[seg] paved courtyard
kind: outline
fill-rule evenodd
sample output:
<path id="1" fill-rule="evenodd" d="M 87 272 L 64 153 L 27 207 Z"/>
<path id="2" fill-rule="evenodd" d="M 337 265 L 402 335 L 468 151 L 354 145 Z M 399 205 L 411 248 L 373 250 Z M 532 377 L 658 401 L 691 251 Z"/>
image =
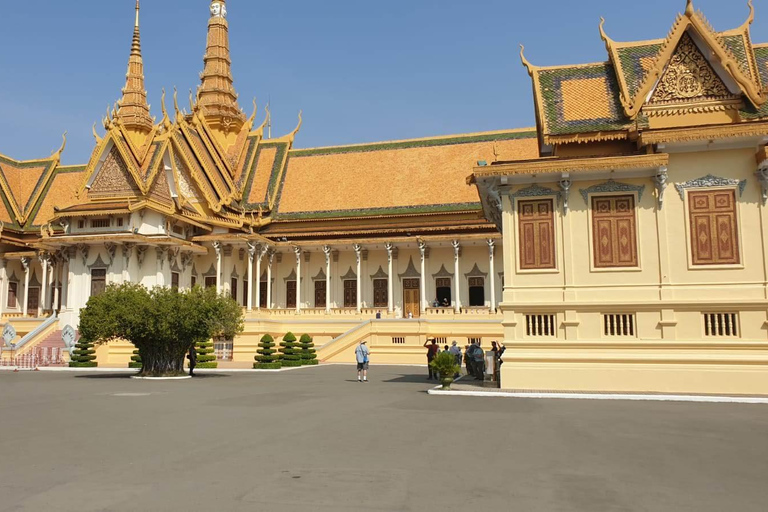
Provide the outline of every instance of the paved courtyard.
<path id="1" fill-rule="evenodd" d="M 184 382 L 138 382 L 123 375 L 38 372 L 0 375 L 0 511 L 364 511 L 689 511 L 765 511 L 768 500 L 768 406 L 644 402 L 529 400 L 429 396 L 422 370 L 410 367 L 375 367 L 371 384 L 357 384 L 351 366 L 330 366 L 273 374 L 215 374 Z"/>

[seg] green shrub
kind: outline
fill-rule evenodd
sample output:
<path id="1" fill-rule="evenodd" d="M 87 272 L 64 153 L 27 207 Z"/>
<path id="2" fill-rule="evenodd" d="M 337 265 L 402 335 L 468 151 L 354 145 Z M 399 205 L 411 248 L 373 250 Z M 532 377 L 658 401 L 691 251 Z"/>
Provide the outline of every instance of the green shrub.
<path id="1" fill-rule="evenodd" d="M 289 332 L 284 336 L 280 346 L 281 361 L 283 367 L 297 367 L 302 365 L 301 358 L 301 351 L 297 346 L 295 334 Z"/>
<path id="2" fill-rule="evenodd" d="M 440 374 L 441 378 L 451 378 L 460 371 L 460 367 L 456 363 L 455 355 L 448 352 L 440 352 L 429 365 L 432 369 Z"/>
<path id="3" fill-rule="evenodd" d="M 200 342 L 196 343 L 195 347 L 196 353 L 197 368 L 218 368 L 218 361 L 217 363 L 213 342 L 209 340 L 210 341 Z"/>
<path id="4" fill-rule="evenodd" d="M 131 362 L 128 365 L 129 368 L 140 369 L 144 366 L 141 359 L 139 350 L 135 349 L 131 358 Z"/>
<path id="5" fill-rule="evenodd" d="M 277 352 L 274 348 L 276 345 L 272 336 L 266 333 L 261 339 L 259 343 L 259 348 L 257 351 L 258 354 L 254 358 L 256 362 L 252 365 L 254 369 L 279 369 L 282 365 L 279 359 Z"/>
<path id="6" fill-rule="evenodd" d="M 96 361 L 96 351 L 94 348 L 94 343 L 88 341 L 84 338 L 81 337 L 77 344 L 75 349 L 73 352 L 69 365 L 70 367 L 89 368 L 96 367 L 99 365 Z"/>
<path id="7" fill-rule="evenodd" d="M 313 339 L 307 334 L 303 334 L 300 339 L 299 344 L 298 344 L 301 350 L 300 354 L 302 365 L 318 365 L 316 351 L 314 347 Z"/>

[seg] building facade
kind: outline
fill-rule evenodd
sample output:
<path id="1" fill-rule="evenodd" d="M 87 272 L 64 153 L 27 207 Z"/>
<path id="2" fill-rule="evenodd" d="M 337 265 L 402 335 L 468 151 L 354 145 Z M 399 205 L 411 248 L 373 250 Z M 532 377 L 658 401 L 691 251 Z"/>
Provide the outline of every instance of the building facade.
<path id="1" fill-rule="evenodd" d="M 665 39 L 617 43 L 599 25 L 607 60 L 585 65 L 538 67 L 521 58 L 533 81 L 537 128 L 311 149 L 293 148 L 302 124 L 301 114 L 294 132 L 275 138 L 264 132 L 271 114 L 243 113 L 234 88 L 226 1 L 212 0 L 200 86 L 183 109 L 175 90 L 170 111 L 163 96 L 161 121 L 152 118 L 146 97 L 137 1 L 126 83 L 118 102 L 94 131 L 95 147 L 86 166 L 60 166 L 62 147 L 49 158 L 22 162 L 0 155 L 0 298 L 3 322 L 17 331 L 2 356 L 30 350 L 66 325 L 76 328 L 80 309 L 110 283 L 137 282 L 148 286 L 213 287 L 236 298 L 246 311 L 246 331 L 234 340 L 216 342 L 221 361 L 251 362 L 262 334 L 307 333 L 314 335 L 322 361 L 351 361 L 354 345 L 367 338 L 377 362 L 424 363 L 422 344 L 428 335 L 447 342 L 504 339 L 508 348 L 501 369 L 502 387 L 514 389 L 768 394 L 768 156 L 768 45 L 752 42 L 753 8 L 743 26 L 719 33 L 689 1 Z M 126 365 L 133 347 L 117 343 L 98 348 L 100 365 Z"/>
<path id="2" fill-rule="evenodd" d="M 768 209 L 768 162 L 764 145 L 768 140 L 768 46 L 752 43 L 750 28 L 755 15 L 750 2 L 750 18 L 737 29 L 717 33 L 690 1 L 665 39 L 624 43 L 609 38 L 601 21 L 600 33 L 608 54 L 604 63 L 539 68 L 520 55 L 533 80 L 541 156 L 528 160 L 481 162 L 469 179 L 479 187 L 487 215 L 503 233 L 505 283 L 501 307 L 507 350 L 502 371 L 503 387 L 518 389 L 766 394 L 768 390 Z"/>

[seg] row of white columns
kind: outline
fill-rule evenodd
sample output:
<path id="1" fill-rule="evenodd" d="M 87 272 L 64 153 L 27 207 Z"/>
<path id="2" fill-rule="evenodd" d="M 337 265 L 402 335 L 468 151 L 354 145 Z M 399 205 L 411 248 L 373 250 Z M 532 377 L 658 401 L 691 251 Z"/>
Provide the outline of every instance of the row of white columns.
<path id="1" fill-rule="evenodd" d="M 268 255 L 266 308 L 271 309 L 272 301 L 272 266 L 274 254 L 270 247 L 248 242 L 248 282 L 249 289 L 246 306 L 248 311 L 252 311 L 254 307 L 253 302 L 254 292 L 249 288 L 254 284 L 253 267 L 256 263 L 256 274 L 260 280 L 262 259 Z M 454 274 L 453 285 L 454 305 L 456 312 L 460 312 L 462 307 L 461 299 L 460 270 L 461 244 L 457 239 L 451 243 L 454 250 Z M 388 312 L 394 312 L 394 273 L 393 264 L 395 245 L 388 242 L 385 246 L 387 252 L 388 266 Z M 356 259 L 356 310 L 362 312 L 362 267 L 363 247 L 356 243 L 353 247 Z M 426 262 L 430 250 L 425 242 L 419 241 L 421 261 L 421 277 L 420 281 L 422 302 L 422 311 L 429 307 L 426 291 Z M 495 275 L 495 241 L 490 239 L 486 241 L 489 249 L 490 283 L 490 303 L 492 311 L 496 311 Z M 332 248 L 327 245 L 322 248 L 326 261 L 326 311 L 330 313 L 331 296 L 331 262 Z M 302 249 L 296 245 L 293 249 L 296 259 L 296 273 L 297 277 L 296 296 L 296 313 L 301 311 L 301 263 Z M 221 279 L 223 247 L 220 242 L 214 242 L 213 246 L 217 256 L 216 267 L 216 286 L 219 293 L 223 292 Z M 261 288 L 260 282 L 256 285 L 255 296 L 256 308 L 260 310 L 261 300 Z"/>

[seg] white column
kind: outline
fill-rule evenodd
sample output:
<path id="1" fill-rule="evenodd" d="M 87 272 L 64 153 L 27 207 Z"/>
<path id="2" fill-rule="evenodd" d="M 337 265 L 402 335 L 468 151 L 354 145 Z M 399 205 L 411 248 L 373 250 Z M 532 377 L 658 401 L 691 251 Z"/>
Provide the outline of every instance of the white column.
<path id="1" fill-rule="evenodd" d="M 274 257 L 274 252 L 270 251 L 268 256 L 267 277 L 267 309 L 272 310 L 272 268 Z"/>
<path id="2" fill-rule="evenodd" d="M 256 256 L 256 284 L 254 285 L 252 280 L 252 286 L 256 286 L 255 287 L 255 297 L 257 311 L 261 309 L 261 285 L 260 287 L 261 279 L 261 263 L 263 256 L 268 248 L 264 247 L 258 246 L 258 250 Z"/>
<path id="3" fill-rule="evenodd" d="M 216 267 L 216 289 L 218 294 L 221 294 L 223 292 L 221 279 L 222 275 L 222 246 L 220 242 L 213 242 L 213 247 L 216 253 L 217 260 Z"/>
<path id="4" fill-rule="evenodd" d="M 330 314 L 331 310 L 331 258 L 332 250 L 330 246 L 327 245 L 323 247 L 323 251 L 325 255 L 326 267 L 326 314 Z"/>
<path id="5" fill-rule="evenodd" d="M 22 307 L 22 312 L 24 317 L 26 317 L 28 313 L 28 305 L 27 298 L 29 282 L 30 278 L 29 273 L 31 260 L 27 257 L 22 257 L 21 262 L 23 266 L 25 274 L 24 283 L 24 287 Z"/>
<path id="6" fill-rule="evenodd" d="M 455 311 L 460 314 L 461 311 L 461 303 L 460 294 L 461 290 L 460 283 L 460 244 L 458 240 L 454 240 L 452 243 L 454 250 L 455 262 L 454 275 L 454 279 Z"/>
<path id="7" fill-rule="evenodd" d="M 356 258 L 356 308 L 358 313 L 360 313 L 362 309 L 361 284 L 361 277 L 362 267 L 361 263 L 362 259 L 362 248 L 358 243 L 353 246 L 355 252 Z"/>
<path id="8" fill-rule="evenodd" d="M 497 308 L 496 305 L 496 297 L 495 274 L 495 241 L 491 239 L 487 241 L 489 248 L 490 288 L 490 309 L 491 313 L 495 313 Z"/>
<path id="9" fill-rule="evenodd" d="M 7 294 L 6 290 L 7 276 L 7 260 L 4 258 L 0 258 L 0 316 L 1 318 L 5 307 L 7 303 Z"/>
<path id="10" fill-rule="evenodd" d="M 60 257 L 56 265 L 54 283 L 54 288 L 52 308 L 55 311 L 60 309 L 60 303 L 61 299 L 59 286 L 62 282 L 62 277 L 64 262 Z"/>
<path id="11" fill-rule="evenodd" d="M 62 254 L 64 258 L 63 262 L 62 275 L 62 299 L 63 303 L 62 305 L 62 309 L 69 309 L 71 302 L 69 282 L 70 276 L 70 267 L 71 265 L 67 247 L 62 250 Z"/>
<path id="12" fill-rule="evenodd" d="M 424 241 L 420 241 L 419 246 L 421 262 L 421 267 L 420 271 L 421 275 L 420 284 L 421 304 L 421 308 L 422 314 L 426 313 L 426 310 L 428 306 L 428 301 L 426 293 L 426 278 L 427 280 L 426 269 L 427 246 Z"/>
<path id="13" fill-rule="evenodd" d="M 47 254 L 42 253 L 38 255 L 41 266 L 42 274 L 40 296 L 39 295 L 37 316 L 40 317 L 45 309 L 47 292 L 48 264 Z"/>
<path id="14" fill-rule="evenodd" d="M 248 252 L 247 285 L 248 294 L 247 295 L 247 302 L 246 307 L 249 312 L 253 310 L 253 271 L 254 259 L 256 252 L 258 249 L 256 245 L 251 242 L 247 242 Z"/>
<path id="15" fill-rule="evenodd" d="M 388 242 L 385 247 L 386 247 L 388 260 L 388 312 L 392 313 L 394 309 L 393 278 L 393 255 L 394 245 Z"/>
<path id="16" fill-rule="evenodd" d="M 123 261 L 123 265 L 122 278 L 124 283 L 129 282 L 130 278 L 130 270 L 131 256 L 132 258 L 134 244 L 130 243 L 127 243 L 122 246 Z"/>
<path id="17" fill-rule="evenodd" d="M 298 315 L 301 311 L 301 255 L 302 253 L 300 247 L 296 246 L 294 250 L 296 257 L 296 312 Z"/>

